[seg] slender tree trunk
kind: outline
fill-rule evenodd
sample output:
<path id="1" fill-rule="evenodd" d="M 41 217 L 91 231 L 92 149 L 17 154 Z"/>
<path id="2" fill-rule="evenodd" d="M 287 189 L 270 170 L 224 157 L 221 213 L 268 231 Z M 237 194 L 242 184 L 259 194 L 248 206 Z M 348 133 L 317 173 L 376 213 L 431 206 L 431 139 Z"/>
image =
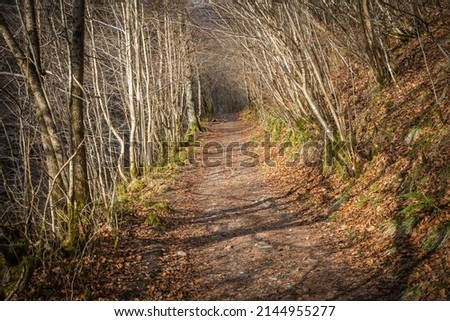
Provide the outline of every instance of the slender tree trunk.
<path id="1" fill-rule="evenodd" d="M 202 100 L 203 102 L 202 95 L 202 88 L 201 77 L 199 71 L 198 65 L 196 65 L 196 71 L 197 89 L 197 105 L 198 103 L 197 110 L 197 119 L 200 120 L 202 116 L 203 111 L 203 107 Z"/>
<path id="2" fill-rule="evenodd" d="M 36 14 L 36 5 L 35 0 L 26 0 L 24 3 L 25 22 L 25 26 L 29 43 L 28 48 L 28 56 L 32 59 L 36 66 L 37 72 L 41 75 L 43 72 L 41 65 L 40 43 L 39 38 L 37 23 Z"/>
<path id="3" fill-rule="evenodd" d="M 192 50 L 192 44 L 191 33 L 188 25 L 186 13 L 181 16 L 183 20 L 182 25 L 183 27 L 181 32 L 185 33 L 184 34 L 185 40 L 182 45 L 184 46 L 183 51 L 185 52 L 185 56 L 184 83 L 186 110 L 188 126 L 188 132 L 194 132 L 200 130 L 200 123 L 197 117 L 195 109 L 194 93 L 193 88 L 193 64 L 191 52 Z"/>
<path id="4" fill-rule="evenodd" d="M 186 107 L 188 126 L 188 130 L 191 131 L 196 131 L 200 128 L 198 128 L 198 123 L 196 114 L 195 109 L 195 105 L 193 92 L 192 77 L 192 67 L 190 64 L 186 67 L 185 82 L 185 89 Z"/>
<path id="5" fill-rule="evenodd" d="M 84 46 L 85 24 L 85 0 L 73 0 L 73 30 L 71 54 L 71 72 L 72 76 L 71 83 L 71 94 L 69 106 L 71 119 L 71 140 L 72 150 L 75 154 L 72 161 L 73 163 L 71 175 L 73 183 L 70 193 L 71 199 L 71 205 L 69 221 L 69 237 L 71 241 L 76 241 L 78 238 L 79 227 L 78 226 L 81 213 L 90 202 L 90 198 L 87 169 L 85 133 L 84 122 L 84 91 L 83 87 L 84 75 Z"/>
<path id="6" fill-rule="evenodd" d="M 125 43 L 126 51 L 125 55 L 126 59 L 126 75 L 128 90 L 128 104 L 130 120 L 129 156 L 130 168 L 130 174 L 132 178 L 137 178 L 139 175 L 138 150 L 138 142 L 137 138 L 138 130 L 138 120 L 137 103 L 135 99 L 135 92 L 136 88 L 134 78 L 134 71 L 136 66 L 133 57 L 133 38 L 135 34 L 134 32 L 133 15 L 134 10 L 137 10 L 137 2 L 135 0 L 123 4 L 124 8 L 125 26 Z"/>

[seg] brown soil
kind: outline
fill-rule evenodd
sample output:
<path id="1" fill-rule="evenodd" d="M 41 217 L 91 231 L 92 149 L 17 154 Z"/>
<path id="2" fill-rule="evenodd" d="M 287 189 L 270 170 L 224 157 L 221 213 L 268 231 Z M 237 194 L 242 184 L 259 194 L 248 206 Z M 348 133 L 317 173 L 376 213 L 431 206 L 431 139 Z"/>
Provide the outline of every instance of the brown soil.
<path id="1" fill-rule="evenodd" d="M 235 150 L 232 159 L 232 166 L 227 165 L 227 151 L 197 148 L 197 161 L 203 157 L 199 153 L 208 153 L 209 162 L 220 160 L 219 166 L 208 166 L 203 162 L 185 168 L 180 178 L 169 194 L 171 213 L 169 220 L 175 223 L 175 227 L 169 231 L 171 244 L 162 260 L 163 270 L 152 287 L 157 299 L 222 300 L 373 300 L 398 298 L 391 277 L 375 266 L 369 267 L 361 262 L 347 235 L 339 231 L 332 231 L 328 214 L 315 208 L 305 206 L 307 194 L 299 195 L 298 191 L 281 189 L 274 185 L 277 181 L 272 170 L 261 163 L 256 166 L 240 166 L 248 157 Z M 244 143 L 249 141 L 250 123 L 229 115 L 226 121 L 213 124 L 208 132 L 202 135 L 202 146 L 220 143 L 224 147 L 234 142 Z"/>

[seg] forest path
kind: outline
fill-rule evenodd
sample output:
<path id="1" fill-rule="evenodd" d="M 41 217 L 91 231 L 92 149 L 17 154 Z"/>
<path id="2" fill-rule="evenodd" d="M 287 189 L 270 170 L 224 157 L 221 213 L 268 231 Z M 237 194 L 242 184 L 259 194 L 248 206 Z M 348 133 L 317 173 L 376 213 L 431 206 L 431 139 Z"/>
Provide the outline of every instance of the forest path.
<path id="1" fill-rule="evenodd" d="M 233 156 L 230 152 L 230 146 L 241 146 L 249 140 L 249 124 L 233 115 L 226 115 L 223 122 L 213 123 L 209 131 L 201 135 L 201 148 L 196 148 L 196 164 L 185 168 L 177 182 L 168 193 L 171 215 L 169 221 L 174 222 L 167 238 L 171 243 L 161 263 L 161 272 L 152 292 L 159 293 L 158 299 L 217 300 L 358 300 L 386 298 L 382 293 L 385 287 L 379 284 L 380 272 L 368 271 L 363 264 L 352 264 L 352 250 L 342 238 L 322 232 L 327 224 L 327 216 L 315 211 L 299 212 L 298 198 L 290 193 L 281 193 L 271 186 L 260 173 L 262 164 L 242 167 L 242 162 L 249 162 L 249 157 L 241 153 L 238 147 L 233 148 Z M 217 149 L 216 146 L 223 146 L 223 150 Z"/>

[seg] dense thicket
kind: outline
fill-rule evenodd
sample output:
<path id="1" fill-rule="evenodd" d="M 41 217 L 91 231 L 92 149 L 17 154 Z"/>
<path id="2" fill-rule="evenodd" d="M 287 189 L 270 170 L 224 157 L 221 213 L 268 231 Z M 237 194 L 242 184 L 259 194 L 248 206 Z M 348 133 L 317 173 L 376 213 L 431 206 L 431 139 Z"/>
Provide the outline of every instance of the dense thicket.
<path id="1" fill-rule="evenodd" d="M 70 254 L 89 239 L 104 223 L 114 225 L 113 209 L 116 186 L 147 173 L 153 167 L 167 160 L 161 158 L 177 147 L 187 129 L 198 124 L 202 90 L 193 56 L 194 52 L 187 8 L 173 2 L 108 1 L 90 2 L 84 8 L 84 1 L 35 1 L 27 0 L 2 4 L 1 27 L 2 62 L 1 67 L 1 189 L 1 248 L 9 265 L 17 265 L 28 253 L 40 256 L 48 250 L 59 248 Z M 79 179 L 84 171 L 88 174 L 87 179 Z"/>
<path id="2" fill-rule="evenodd" d="M 102 227 L 117 228 L 114 207 L 117 186 L 147 174 L 173 156 L 188 132 L 201 129 L 200 119 L 207 114 L 240 110 L 245 106 L 256 110 L 262 123 L 280 122 L 296 133 L 299 140 L 314 139 L 321 142 L 324 169 L 338 169 L 349 176 L 359 176 L 363 162 L 372 156 L 360 152 L 365 143 L 358 127 L 361 107 L 356 99 L 344 99 L 340 93 L 357 90 L 355 76 L 362 70 L 367 70 L 380 88 L 397 85 L 399 65 L 392 53 L 393 43 L 421 42 L 422 37 L 435 38 L 429 26 L 433 20 L 449 21 L 449 3 L 444 0 L 301 0 L 268 0 L 192 2 L 193 6 L 181 1 L 104 1 L 25 0 L 3 2 L 0 6 L 0 46 L 2 54 L 0 69 L 0 106 L 1 116 L 0 139 L 0 245 L 3 255 L 1 265 L 10 266 L 23 265 L 18 284 L 23 281 L 34 262 L 27 257 L 43 258 L 56 250 L 68 255 L 80 250 Z M 433 108 L 442 123 L 447 121 L 440 94 L 430 73 L 434 103 Z M 442 57 L 450 62 L 449 47 L 436 42 Z M 427 63 L 427 52 L 422 53 Z"/>
<path id="3" fill-rule="evenodd" d="M 365 68 L 382 88 L 390 84 L 396 85 L 397 63 L 392 55 L 392 43 L 398 39 L 404 42 L 419 41 L 422 36 L 434 37 L 428 25 L 434 19 L 444 21 L 448 18 L 448 4 L 443 1 L 384 1 L 380 0 L 304 1 L 256 1 L 236 1 L 218 6 L 225 23 L 224 33 L 232 33 L 235 37 L 236 45 L 241 47 L 244 58 L 243 68 L 248 76 L 247 90 L 251 103 L 257 106 L 263 118 L 274 117 L 287 124 L 290 128 L 304 133 L 305 139 L 323 137 L 325 166 L 340 167 L 351 176 L 359 173 L 358 144 L 355 128 L 359 122 L 356 111 L 357 101 L 344 101 L 340 94 L 351 86 L 355 90 L 356 68 Z M 448 60 L 450 56 L 448 51 L 438 44 L 443 56 Z M 343 82 L 342 74 L 351 81 Z"/>

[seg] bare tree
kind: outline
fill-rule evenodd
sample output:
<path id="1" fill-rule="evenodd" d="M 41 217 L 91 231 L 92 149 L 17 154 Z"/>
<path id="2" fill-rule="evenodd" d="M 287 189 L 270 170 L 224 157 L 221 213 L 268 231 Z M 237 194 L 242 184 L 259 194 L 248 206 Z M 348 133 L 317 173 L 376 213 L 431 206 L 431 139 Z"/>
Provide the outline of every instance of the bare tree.
<path id="1" fill-rule="evenodd" d="M 85 46 L 85 0 L 74 0 L 73 5 L 73 25 L 71 55 L 71 73 L 70 98 L 69 107 L 70 111 L 71 139 L 71 144 L 73 153 L 71 171 L 72 190 L 70 191 L 69 228 L 68 238 L 69 244 L 77 243 L 79 236 L 79 229 L 80 217 L 90 203 L 90 191 L 88 180 L 85 129 L 84 123 L 85 119 L 84 105 L 84 58 L 85 54 L 84 50 Z"/>

